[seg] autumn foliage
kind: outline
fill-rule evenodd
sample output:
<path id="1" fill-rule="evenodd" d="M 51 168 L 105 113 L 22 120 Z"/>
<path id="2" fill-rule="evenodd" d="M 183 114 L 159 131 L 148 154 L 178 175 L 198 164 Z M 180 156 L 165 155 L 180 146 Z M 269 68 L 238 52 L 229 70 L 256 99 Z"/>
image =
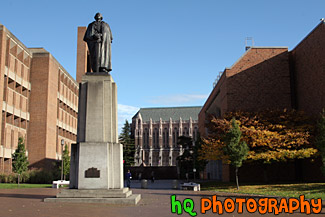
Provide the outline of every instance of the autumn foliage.
<path id="1" fill-rule="evenodd" d="M 285 161 L 289 159 L 299 159 L 312 157 L 317 153 L 317 149 L 312 145 L 313 138 L 314 126 L 310 119 L 302 112 L 293 110 L 278 110 L 274 111 L 268 110 L 267 111 L 257 112 L 232 112 L 226 113 L 222 119 L 211 116 L 206 126 L 208 129 L 209 136 L 203 139 L 204 143 L 200 155 L 201 159 L 214 160 L 221 159 L 227 161 L 227 157 L 223 152 L 225 144 L 225 136 L 230 127 L 232 118 L 234 118 L 238 121 L 242 135 L 242 140 L 248 144 L 250 150 L 247 157 L 247 160 L 256 161 L 261 161 L 264 163 L 269 163 L 275 161 Z"/>

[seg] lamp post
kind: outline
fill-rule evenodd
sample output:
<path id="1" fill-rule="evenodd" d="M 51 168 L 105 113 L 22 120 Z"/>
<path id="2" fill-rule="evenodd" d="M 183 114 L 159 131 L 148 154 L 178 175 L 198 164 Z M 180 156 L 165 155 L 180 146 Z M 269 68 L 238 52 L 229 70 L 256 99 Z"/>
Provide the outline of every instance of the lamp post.
<path id="1" fill-rule="evenodd" d="M 196 161 L 195 155 L 195 151 L 193 151 L 192 150 L 193 156 L 193 165 L 194 179 L 195 182 L 196 178 L 196 172 L 195 159 Z M 195 142 L 193 139 L 193 150 L 195 149 Z"/>
<path id="2" fill-rule="evenodd" d="M 191 154 L 193 158 L 192 157 L 193 161 L 193 165 L 194 163 L 193 170 L 193 175 L 195 181 L 195 171 L 196 173 L 195 166 L 194 157 L 193 153 L 194 153 L 192 149 L 190 152 L 190 154 Z"/>
<path id="3" fill-rule="evenodd" d="M 61 180 L 63 180 L 63 153 L 64 141 L 65 140 L 61 139 L 61 148 L 62 146 L 61 153 Z"/>

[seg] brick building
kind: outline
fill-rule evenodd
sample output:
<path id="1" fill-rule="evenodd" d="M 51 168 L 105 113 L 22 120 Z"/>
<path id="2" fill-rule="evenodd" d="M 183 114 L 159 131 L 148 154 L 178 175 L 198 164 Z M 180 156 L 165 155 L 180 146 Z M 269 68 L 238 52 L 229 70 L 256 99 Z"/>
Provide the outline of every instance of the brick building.
<path id="1" fill-rule="evenodd" d="M 24 137 L 28 142 L 27 135 L 30 120 L 29 103 L 31 87 L 30 78 L 30 70 L 32 55 L 28 48 L 27 48 L 12 34 L 2 25 L 0 25 L 0 98 L 2 102 L 0 105 L 2 112 L 2 117 L 0 127 L 0 136 L 1 140 L 0 153 L 0 172 L 11 172 L 11 156 L 18 144 L 18 137 Z"/>
<path id="2" fill-rule="evenodd" d="M 41 48 L 33 48 L 29 50 L 32 52 L 31 75 L 30 75 L 32 87 L 30 98 L 30 123 L 28 133 L 28 141 L 29 161 L 31 165 L 41 163 L 41 167 L 45 166 L 47 162 L 46 159 L 61 159 L 61 155 L 62 149 L 61 144 L 62 140 L 70 148 L 71 143 L 76 143 L 77 127 L 78 97 L 79 85 L 49 52 Z"/>
<path id="3" fill-rule="evenodd" d="M 198 106 L 199 107 L 176 107 L 154 108 L 142 108 L 136 113 L 132 119 L 131 129 L 132 135 L 135 139 L 136 154 L 135 155 L 135 166 L 176 166 L 176 158 L 183 153 L 183 148 L 176 143 L 179 136 L 187 136 L 192 138 L 196 141 L 198 134 L 198 114 L 202 107 Z"/>
<path id="4" fill-rule="evenodd" d="M 324 87 L 325 83 L 325 23 L 322 21 L 290 52 L 287 47 L 251 47 L 229 68 L 225 69 L 217 82 L 199 114 L 199 128 L 201 135 L 206 135 L 205 122 L 208 114 L 213 114 L 220 118 L 225 112 L 238 110 L 245 111 L 255 111 L 267 109 L 282 109 L 284 108 L 302 110 L 306 112 L 309 116 L 317 117 L 323 108 L 325 108 L 325 91 Z M 222 174 L 224 180 L 229 180 L 229 171 L 226 164 Z"/>
<path id="5" fill-rule="evenodd" d="M 76 76 L 76 80 L 79 84 L 81 82 L 82 78 L 82 77 L 86 72 L 90 72 L 91 71 L 90 66 L 88 63 L 89 59 L 89 53 L 87 45 L 83 40 L 87 27 L 78 27 L 77 38 L 77 61 Z"/>
<path id="6" fill-rule="evenodd" d="M 42 163 L 48 160 L 56 160 L 61 158 L 62 149 L 61 144 L 61 139 L 66 144 L 70 144 L 76 140 L 77 117 L 78 87 L 76 82 L 65 70 L 50 53 L 41 48 L 28 48 L 21 42 L 4 26 L 0 24 L 0 94 L 2 113 L 2 117 L 0 127 L 0 173 L 11 172 L 11 156 L 17 147 L 19 136 L 24 138 L 30 164 L 36 166 L 46 166 Z"/>

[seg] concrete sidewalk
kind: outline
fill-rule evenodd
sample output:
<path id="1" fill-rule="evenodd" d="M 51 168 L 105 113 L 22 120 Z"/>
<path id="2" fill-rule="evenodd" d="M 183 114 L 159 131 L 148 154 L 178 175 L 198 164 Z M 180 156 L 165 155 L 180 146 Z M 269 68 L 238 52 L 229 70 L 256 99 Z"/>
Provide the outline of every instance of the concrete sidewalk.
<path id="1" fill-rule="evenodd" d="M 151 180 L 147 180 L 147 188 L 150 189 L 172 189 L 172 186 L 173 180 L 155 180 L 153 183 Z M 137 180 L 131 180 L 131 188 L 140 189 L 141 187 L 141 181 Z M 185 181 L 179 180 L 179 183 L 183 183 Z M 126 185 L 125 186 L 126 188 Z"/>
<path id="2" fill-rule="evenodd" d="M 211 210 L 204 214 L 200 214 L 200 198 L 210 198 L 214 195 L 217 195 L 218 200 L 223 200 L 230 195 L 223 193 L 219 194 L 215 192 L 205 191 L 196 192 L 190 191 L 173 190 L 163 189 L 132 189 L 133 193 L 140 194 L 142 195 L 142 199 L 139 204 L 130 206 L 98 204 L 82 204 L 60 203 L 44 203 L 43 198 L 54 197 L 60 190 L 48 188 L 43 188 L 41 189 L 0 189 L 0 217 L 9 217 L 13 216 L 26 217 L 52 217 L 56 216 L 63 217 L 111 217 L 109 216 L 116 217 L 162 217 L 173 216 L 177 217 L 179 215 L 171 213 L 171 201 L 170 196 L 174 194 L 177 200 L 182 201 L 187 198 L 191 198 L 194 202 L 194 211 L 196 211 L 198 216 L 214 217 L 218 215 L 211 212 Z M 244 214 L 238 214 L 236 211 L 232 213 L 225 213 L 221 216 L 232 217 L 261 216 L 258 212 L 250 214 L 244 210 Z M 157 187 L 167 186 L 169 182 L 155 182 Z M 323 212 L 319 215 L 312 214 L 307 216 L 315 217 L 325 216 L 324 207 L 323 205 Z M 297 213 L 290 216 L 306 216 L 308 215 Z M 191 216 L 187 213 L 183 212 L 181 216 Z M 262 216 L 275 216 L 272 214 L 266 214 Z M 276 216 L 289 216 L 287 214 L 282 214 Z"/>

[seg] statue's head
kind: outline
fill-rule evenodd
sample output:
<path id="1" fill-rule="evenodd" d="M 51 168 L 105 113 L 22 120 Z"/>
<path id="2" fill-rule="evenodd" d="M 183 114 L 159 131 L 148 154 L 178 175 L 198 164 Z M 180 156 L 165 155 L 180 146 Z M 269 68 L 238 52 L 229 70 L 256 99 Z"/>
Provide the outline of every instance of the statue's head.
<path id="1" fill-rule="evenodd" d="M 95 17 L 94 17 L 96 21 L 102 20 L 103 18 L 101 14 L 102 13 L 96 13 Z"/>

